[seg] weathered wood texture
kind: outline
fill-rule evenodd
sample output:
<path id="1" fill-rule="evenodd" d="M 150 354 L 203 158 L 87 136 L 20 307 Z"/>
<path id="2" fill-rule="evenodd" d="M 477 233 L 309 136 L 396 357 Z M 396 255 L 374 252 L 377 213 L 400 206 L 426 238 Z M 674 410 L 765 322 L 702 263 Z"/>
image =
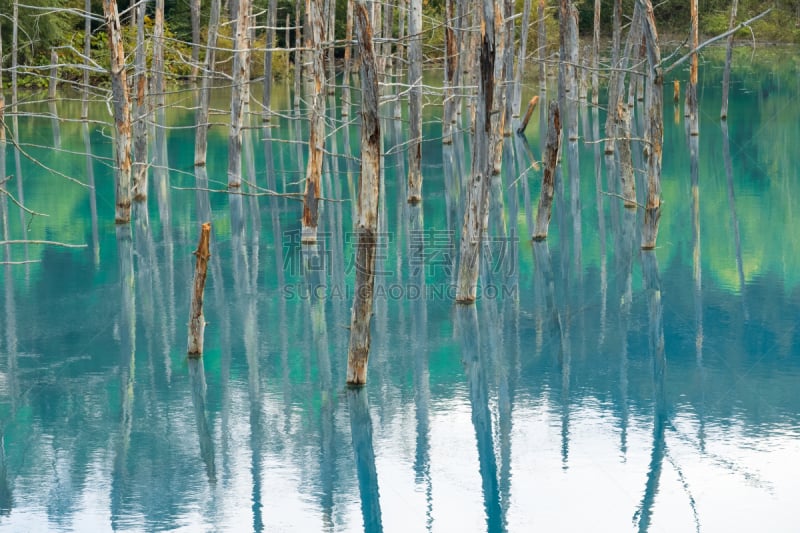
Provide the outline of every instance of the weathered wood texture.
<path id="1" fill-rule="evenodd" d="M 548 111 L 548 122 L 547 137 L 544 158 L 544 166 L 542 184 L 535 225 L 533 240 L 539 241 L 547 238 L 554 194 L 555 175 L 560 155 L 561 145 L 561 135 L 562 125 L 558 101 L 554 99 L 550 103 Z"/>
<path id="2" fill-rule="evenodd" d="M 699 127 L 697 85 L 698 79 L 698 55 L 696 51 L 699 45 L 698 12 L 698 0 L 690 0 L 690 34 L 691 46 L 693 51 L 690 61 L 690 76 L 687 94 L 687 108 L 689 120 L 689 129 L 690 135 L 699 135 Z"/>
<path id="3" fill-rule="evenodd" d="M 624 50 L 621 55 L 617 52 L 617 59 L 614 63 L 615 67 L 611 73 L 608 88 L 608 107 L 610 111 L 607 115 L 605 126 L 606 138 L 604 145 L 604 151 L 606 155 L 613 154 L 615 150 L 615 135 L 617 118 L 614 111 L 621 102 L 624 95 L 626 72 L 634 46 L 641 43 L 641 10 L 638 3 L 634 7 L 631 26 L 626 39 Z M 618 16 L 621 17 L 621 8 L 615 5 L 614 22 L 616 26 Z"/>
<path id="4" fill-rule="evenodd" d="M 443 144 L 452 144 L 452 134 L 455 123 L 456 101 L 456 88 L 460 74 L 458 67 L 458 58 L 459 54 L 457 37 L 455 25 L 455 0 L 446 0 L 445 7 L 445 30 L 444 85 L 443 120 Z"/>
<path id="5" fill-rule="evenodd" d="M 616 115 L 616 145 L 619 156 L 620 174 L 620 179 L 625 208 L 632 208 L 636 207 L 635 179 L 631 148 L 631 110 L 625 103 L 621 102 L 617 104 Z"/>
<path id="6" fill-rule="evenodd" d="M 495 30 L 496 0 L 483 0 L 482 5 L 479 42 L 479 76 L 477 100 L 475 108 L 475 124 L 472 148 L 472 166 L 470 182 L 467 187 L 467 201 L 460 241 L 460 254 L 456 293 L 456 302 L 470 304 L 476 300 L 481 248 L 482 241 L 485 230 L 488 208 L 489 182 L 494 162 L 491 138 L 494 103 L 494 79 L 496 52 L 495 43 Z"/>
<path id="7" fill-rule="evenodd" d="M 263 111 L 262 112 L 262 120 L 265 122 L 270 122 L 272 113 L 271 110 L 271 104 L 273 73 L 273 54 L 272 49 L 275 45 L 276 24 L 277 10 L 277 0 L 269 0 L 268 8 L 266 14 L 266 36 L 264 58 L 264 80 L 262 96 Z"/>
<path id="8" fill-rule="evenodd" d="M 194 83 L 198 74 L 200 38 L 201 34 L 200 30 L 201 8 L 201 0 L 191 0 L 190 7 L 190 17 L 192 36 L 191 63 L 192 67 L 190 80 Z"/>
<path id="9" fill-rule="evenodd" d="M 199 97 L 199 108 L 196 116 L 195 139 L 195 166 L 206 166 L 207 144 L 211 83 L 215 66 L 215 54 L 221 7 L 221 0 L 212 0 L 211 4 L 207 36 L 207 48 L 201 80 L 201 87 Z"/>
<path id="10" fill-rule="evenodd" d="M 196 259 L 188 336 L 188 357 L 200 357 L 203 352 L 205 321 L 203 311 L 204 290 L 207 274 L 207 268 L 210 255 L 209 249 L 211 222 L 202 223 L 200 236 L 197 249 L 194 253 Z"/>
<path id="11" fill-rule="evenodd" d="M 600 26 L 601 4 L 601 0 L 595 0 L 594 5 L 593 30 L 592 53 L 592 71 L 591 75 L 592 91 L 592 96 L 591 101 L 594 106 L 598 105 L 599 101 L 599 58 L 600 36 Z"/>
<path id="12" fill-rule="evenodd" d="M 647 162 L 647 191 L 641 245 L 643 249 L 655 249 L 661 210 L 661 182 L 663 131 L 663 72 L 661 66 L 661 58 L 657 32 L 651 0 L 638 0 L 644 11 L 644 33 L 646 44 L 649 69 L 647 81 L 646 124 Z"/>
<path id="13" fill-rule="evenodd" d="M 302 228 L 302 241 L 309 243 L 316 242 L 321 178 L 324 153 L 325 127 L 325 107 L 323 51 L 324 27 L 320 6 L 316 1 L 306 0 L 306 17 L 309 24 L 305 46 L 311 52 L 311 75 L 313 76 L 309 125 L 309 156 L 306 169 L 305 188 L 303 199 Z"/>
<path id="14" fill-rule="evenodd" d="M 537 11 L 538 23 L 537 43 L 538 49 L 539 71 L 539 78 L 540 94 L 546 94 L 546 47 L 547 42 L 546 37 L 545 13 L 546 5 L 546 0 L 539 0 Z"/>
<path id="15" fill-rule="evenodd" d="M 527 42 L 530 26 L 531 0 L 524 1 L 520 33 L 520 41 L 516 66 L 514 82 L 514 93 L 512 115 L 514 117 L 519 117 L 521 109 L 521 87 L 525 64 L 527 60 Z"/>
<path id="16" fill-rule="evenodd" d="M 128 93 L 127 77 L 125 67 L 125 58 L 119 14 L 116 0 L 103 0 L 103 8 L 109 40 L 110 54 L 110 69 L 115 127 L 115 220 L 116 224 L 126 224 L 130 222 L 131 199 L 131 117 Z"/>
<path id="17" fill-rule="evenodd" d="M 358 209 L 355 227 L 357 238 L 355 294 L 352 309 L 346 382 L 352 385 L 366 384 L 371 335 L 370 327 L 373 305 L 373 294 L 375 275 L 376 246 L 378 235 L 378 217 L 380 194 L 381 132 L 378 111 L 378 75 L 376 67 L 370 18 L 364 0 L 357 0 L 354 7 L 355 26 L 361 63 L 360 72 L 362 97 L 361 108 L 361 172 L 358 189 Z"/>
<path id="18" fill-rule="evenodd" d="M 237 191 L 241 188 L 242 178 L 242 147 L 245 116 L 250 94 L 249 84 L 250 68 L 250 32 L 251 0 L 235 0 L 238 2 L 236 10 L 237 15 L 235 29 L 231 105 L 228 151 L 228 188 Z"/>
<path id="19" fill-rule="evenodd" d="M 408 15 L 409 47 L 408 54 L 409 65 L 408 72 L 409 94 L 409 127 L 410 143 L 408 151 L 408 158 L 407 199 L 409 203 L 416 203 L 422 200 L 422 176 L 421 169 L 422 133 L 422 0 L 410 0 Z"/>
<path id="20" fill-rule="evenodd" d="M 143 201 L 147 199 L 148 179 L 148 142 L 147 127 L 148 107 L 145 100 L 147 83 L 146 64 L 144 22 L 147 4 L 147 0 L 140 0 L 136 9 L 136 48 L 134 56 L 133 105 L 133 133 L 132 142 L 133 146 L 132 161 L 132 193 L 134 201 Z"/>
<path id="21" fill-rule="evenodd" d="M 526 113 L 522 121 L 516 131 L 516 134 L 523 135 L 526 129 L 530 119 L 538 102 L 540 98 L 539 95 L 534 95 L 529 102 Z"/>
<path id="22" fill-rule="evenodd" d="M 347 2 L 346 13 L 345 36 L 345 45 L 343 61 L 344 67 L 342 84 L 341 109 L 341 117 L 347 117 L 350 113 L 351 98 L 350 83 L 352 67 L 353 14 L 353 4 L 354 0 L 344 0 Z"/>

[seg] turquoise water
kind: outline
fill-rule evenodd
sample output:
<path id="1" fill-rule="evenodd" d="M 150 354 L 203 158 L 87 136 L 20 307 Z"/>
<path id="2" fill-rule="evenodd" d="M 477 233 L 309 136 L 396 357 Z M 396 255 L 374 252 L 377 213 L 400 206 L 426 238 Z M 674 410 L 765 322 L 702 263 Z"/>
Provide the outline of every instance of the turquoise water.
<path id="1" fill-rule="evenodd" d="M 315 250 L 299 246 L 300 204 L 292 198 L 263 196 L 230 197 L 211 191 L 225 188 L 227 131 L 223 124 L 211 129 L 207 183 L 193 172 L 192 92 L 174 94 L 167 115 L 168 187 L 155 161 L 148 209 L 136 208 L 131 229 L 115 228 L 109 117 L 104 103 L 94 105 L 85 143 L 79 101 L 59 101 L 57 130 L 47 104 L 25 104 L 41 116 L 19 119 L 19 138 L 26 153 L 69 177 L 96 184 L 94 191 L 48 172 L 6 148 L 6 188 L 16 195 L 21 174 L 25 205 L 44 216 L 21 215 L 13 202 L 4 202 L 9 237 L 87 244 L 86 248 L 11 245 L 3 260 L 29 263 L 2 266 L 0 344 L 0 531 L 379 531 L 721 531 L 796 530 L 797 458 L 800 451 L 800 333 L 800 248 L 794 213 L 799 195 L 796 150 L 800 142 L 800 78 L 795 50 L 737 54 L 727 136 L 719 121 L 721 67 L 712 53 L 701 68 L 700 138 L 687 140 L 683 113 L 665 99 L 664 202 L 657 251 L 643 255 L 638 248 L 641 217 L 608 195 L 608 162 L 592 141 L 605 115 L 580 106 L 581 139 L 575 147 L 581 163 L 565 166 L 547 243 L 529 243 L 542 171 L 524 172 L 540 153 L 539 117 L 528 128 L 528 143 L 507 139 L 503 173 L 495 179 L 478 305 L 457 307 L 451 297 L 470 140 L 464 135 L 443 149 L 435 105 L 426 108 L 422 209 L 405 203 L 404 123 L 384 107 L 385 186 L 369 384 L 359 391 L 343 387 L 354 276 L 352 226 L 357 169 L 342 128 L 328 148 L 322 195 L 342 202 L 326 202 L 320 221 L 321 246 Z M 301 129 L 287 110 L 274 127 L 252 132 L 254 180 L 259 187 L 297 193 L 304 167 Z M 206 294 L 205 356 L 199 361 L 186 361 L 186 328 L 199 222 L 212 221 L 212 256 Z M 277 86 L 274 108 L 290 108 L 288 87 Z M 224 111 L 227 96 L 220 90 L 214 105 Z M 359 134 L 355 125 L 346 133 L 355 148 Z"/>

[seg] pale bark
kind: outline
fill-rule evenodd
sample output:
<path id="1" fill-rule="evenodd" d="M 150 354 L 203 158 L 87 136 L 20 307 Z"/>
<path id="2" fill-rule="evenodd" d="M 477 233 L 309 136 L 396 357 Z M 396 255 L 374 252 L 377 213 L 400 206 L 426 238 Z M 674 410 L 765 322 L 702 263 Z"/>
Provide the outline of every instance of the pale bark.
<path id="1" fill-rule="evenodd" d="M 263 110 L 263 114 L 262 118 L 264 122 L 270 122 L 272 113 L 271 108 L 271 102 L 273 75 L 273 54 L 272 49 L 275 43 L 275 30 L 277 11 L 277 0 L 269 0 L 268 9 L 266 15 L 266 24 L 267 28 L 266 33 L 264 64 L 264 80 L 262 98 Z"/>
<path id="2" fill-rule="evenodd" d="M 217 41 L 221 4 L 220 0 L 212 0 L 208 27 L 207 46 L 199 98 L 200 102 L 196 117 L 195 138 L 195 166 L 205 166 L 207 154 L 207 142 L 211 83 L 215 66 L 215 52 Z"/>
<path id="3" fill-rule="evenodd" d="M 579 65 L 578 40 L 578 12 L 571 0 L 560 0 L 560 42 L 561 46 L 560 53 L 560 65 L 559 96 L 564 105 L 567 99 L 574 100 L 578 98 L 578 74 L 576 65 Z M 566 124 L 567 136 L 569 140 L 578 140 L 578 118 L 577 109 L 571 106 L 567 109 Z"/>
<path id="4" fill-rule="evenodd" d="M 306 0 L 306 19 L 309 23 L 305 48 L 311 51 L 311 71 L 313 77 L 309 126 L 309 157 L 306 169 L 302 219 L 302 242 L 316 242 L 321 178 L 324 150 L 325 128 L 324 68 L 322 43 L 324 39 L 324 27 L 319 4 L 312 0 Z"/>
<path id="5" fill-rule="evenodd" d="M 408 54 L 409 66 L 408 70 L 409 96 L 409 127 L 410 145 L 408 151 L 409 166 L 407 183 L 408 189 L 407 199 L 409 203 L 418 203 L 422 198 L 421 152 L 422 148 L 422 40 L 422 0 L 410 0 L 410 8 L 408 12 L 408 27 L 410 42 Z"/>
<path id="6" fill-rule="evenodd" d="M 53 49 L 51 49 L 50 58 L 51 67 L 50 70 L 50 76 L 48 90 L 48 98 L 51 100 L 55 100 L 56 96 L 56 92 L 58 83 L 57 67 L 58 61 L 58 56 L 57 52 Z"/>
<path id="7" fill-rule="evenodd" d="M 460 254 L 456 296 L 457 303 L 473 304 L 477 296 L 477 285 L 479 270 L 482 239 L 485 232 L 491 174 L 494 166 L 493 149 L 491 138 L 495 88 L 494 81 L 494 69 L 496 57 L 495 38 L 496 0 L 483 0 L 480 23 L 480 39 L 478 48 L 480 60 L 478 91 L 475 109 L 475 123 L 472 150 L 472 168 L 470 182 L 467 187 L 467 201 L 460 241 Z"/>
<path id="8" fill-rule="evenodd" d="M 592 72 L 591 76 L 592 90 L 592 94 L 591 103 L 596 106 L 599 102 L 599 55 L 601 0 L 595 0 L 594 5 L 593 31 L 592 54 Z"/>
<path id="9" fill-rule="evenodd" d="M 336 0 L 326 0 L 327 12 L 325 19 L 327 26 L 325 33 L 328 48 L 327 49 L 328 80 L 326 84 L 328 95 L 335 95 L 335 32 Z"/>
<path id="10" fill-rule="evenodd" d="M 295 30 L 294 71 L 294 92 L 293 103 L 295 108 L 299 108 L 301 97 L 301 80 L 303 68 L 303 61 L 305 53 L 299 49 L 302 41 L 301 36 L 301 5 L 300 0 L 295 0 L 295 16 L 294 20 Z"/>
<path id="11" fill-rule="evenodd" d="M 457 57 L 459 53 L 455 27 L 454 0 L 446 0 L 445 7 L 445 31 L 444 84 L 443 121 L 443 144 L 452 144 L 452 132 L 455 120 L 456 93 L 457 79 L 459 73 Z"/>
<path id="12" fill-rule="evenodd" d="M 249 85 L 250 63 L 250 32 L 249 28 L 252 4 L 250 0 L 238 0 L 237 15 L 235 30 L 233 72 L 230 125 L 228 152 L 228 189 L 237 190 L 241 187 L 242 175 L 242 141 L 246 110 L 250 95 Z"/>
<path id="13" fill-rule="evenodd" d="M 353 4 L 354 0 L 344 0 L 347 1 L 345 35 L 345 41 L 346 41 L 343 60 L 344 64 L 344 69 L 342 85 L 342 108 L 341 113 L 342 117 L 349 116 L 351 99 L 350 83 L 352 64 L 353 17 Z"/>
<path id="14" fill-rule="evenodd" d="M 548 122 L 547 137 L 544 158 L 544 166 L 541 191 L 537 212 L 535 228 L 532 238 L 536 242 L 547 238 L 554 194 L 555 176 L 561 149 L 561 133 L 562 125 L 558 101 L 554 99 L 550 103 L 548 114 Z"/>
<path id="15" fill-rule="evenodd" d="M 546 37 L 545 14 L 546 0 L 539 0 L 537 12 L 538 22 L 538 32 L 537 36 L 539 68 L 539 76 L 540 94 L 544 95 L 546 92 L 546 48 L 547 42 Z"/>
<path id="16" fill-rule="evenodd" d="M 203 353 L 205 322 L 203 311 L 204 290 L 207 273 L 207 267 L 210 256 L 209 247 L 211 222 L 202 223 L 200 236 L 197 249 L 194 253 L 196 260 L 188 335 L 188 357 L 200 357 Z"/>
<path id="17" fill-rule="evenodd" d="M 723 120 L 727 119 L 728 113 L 728 101 L 730 81 L 730 77 L 732 58 L 732 54 L 734 34 L 732 33 L 727 37 L 726 58 L 723 76 L 723 80 L 721 118 Z M 736 20 L 738 5 L 738 0 L 732 0 L 729 24 L 729 30 L 733 28 Z"/>
<path id="18" fill-rule="evenodd" d="M 530 119 L 537 104 L 540 98 L 539 95 L 535 95 L 530 100 L 524 117 L 516 131 L 517 134 L 523 135 L 526 129 Z"/>
<path id="19" fill-rule="evenodd" d="M 514 92 L 512 116 L 519 117 L 521 109 L 521 87 L 525 64 L 527 60 L 527 43 L 530 24 L 531 0 L 525 0 L 523 8 L 523 12 L 521 26 L 519 50 L 516 67 L 514 83 Z"/>
<path id="20" fill-rule="evenodd" d="M 690 77 L 687 92 L 687 99 L 686 103 L 689 120 L 689 127 L 690 135 L 699 135 L 699 125 L 697 92 L 698 72 L 698 55 L 696 51 L 699 44 L 698 19 L 698 0 L 690 0 L 690 19 L 691 25 L 690 34 L 691 46 L 693 51 L 690 60 Z"/>
<path id="21" fill-rule="evenodd" d="M 147 76 L 146 77 L 144 22 L 147 0 L 139 0 L 136 11 L 136 26 L 137 30 L 136 47 L 134 63 L 134 78 L 133 82 L 134 94 L 132 110 L 133 118 L 133 142 L 132 192 L 134 201 L 144 201 L 147 197 L 147 175 L 148 171 L 147 150 L 147 122 L 148 110 L 145 100 Z"/>
<path id="22" fill-rule="evenodd" d="M 83 52 L 84 56 L 83 63 L 84 68 L 83 73 L 83 84 L 81 94 L 82 105 L 81 118 L 88 119 L 88 102 L 90 86 L 89 81 L 89 59 L 91 55 L 91 26 L 92 0 L 85 0 L 84 9 L 86 13 L 84 24 L 84 47 Z"/>
<path id="23" fill-rule="evenodd" d="M 620 179 L 622 187 L 622 193 L 624 201 L 624 207 L 629 208 L 636 208 L 635 177 L 632 161 L 631 144 L 631 110 L 623 103 L 618 103 L 616 110 L 616 144 L 619 155 L 620 173 Z"/>
<path id="24" fill-rule="evenodd" d="M 192 34 L 192 39 L 191 62 L 192 66 L 191 75 L 191 82 L 194 83 L 198 74 L 199 58 L 200 36 L 201 0 L 191 0 L 190 9 L 190 15 Z"/>
<path id="25" fill-rule="evenodd" d="M 127 80 L 125 68 L 125 55 L 123 47 L 121 27 L 116 0 L 103 0 L 103 7 L 109 39 L 110 55 L 111 61 L 110 68 L 115 125 L 115 163 L 116 167 L 115 208 L 115 223 L 120 224 L 126 224 L 130 222 L 131 197 L 131 119 Z"/>
<path id="26" fill-rule="evenodd" d="M 625 71 L 629 63 L 633 47 L 641 41 L 641 24 L 640 19 L 641 11 L 638 0 L 634 7 L 631 26 L 626 41 L 624 51 L 618 58 L 612 71 L 608 87 L 608 110 L 605 127 L 606 139 L 604 150 L 606 155 L 615 153 L 616 120 L 615 111 L 622 100 L 624 91 L 625 79 Z M 615 8 L 615 24 L 618 15 Z"/>
<path id="27" fill-rule="evenodd" d="M 663 73 L 660 65 L 661 61 L 660 50 L 658 43 L 658 37 L 652 5 L 650 0 L 637 0 L 644 10 L 644 32 L 646 43 L 649 68 L 647 80 L 647 100 L 646 104 L 647 122 L 646 132 L 647 152 L 647 189 L 644 221 L 642 231 L 642 249 L 654 249 L 656 242 L 660 216 L 661 194 L 661 179 L 663 132 Z"/>
<path id="28" fill-rule="evenodd" d="M 361 171 L 358 194 L 358 209 L 355 227 L 358 241 L 356 256 L 356 279 L 354 300 L 352 308 L 346 383 L 354 385 L 362 385 L 366 383 L 371 336 L 370 327 L 373 305 L 373 291 L 375 279 L 375 266 L 380 193 L 381 159 L 381 132 L 378 111 L 378 81 L 372 35 L 372 27 L 364 0 L 356 0 L 354 12 L 355 24 L 361 63 Z"/>

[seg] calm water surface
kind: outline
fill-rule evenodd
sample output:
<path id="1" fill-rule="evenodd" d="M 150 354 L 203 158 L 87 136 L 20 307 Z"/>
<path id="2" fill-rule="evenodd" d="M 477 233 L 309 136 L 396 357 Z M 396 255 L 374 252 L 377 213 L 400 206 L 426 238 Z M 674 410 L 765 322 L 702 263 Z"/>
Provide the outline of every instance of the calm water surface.
<path id="1" fill-rule="evenodd" d="M 728 126 L 719 124 L 721 67 L 711 52 L 702 71 L 700 137 L 688 140 L 682 111 L 666 100 L 662 218 L 657 251 L 639 252 L 639 213 L 622 210 L 613 195 L 615 167 L 591 142 L 604 115 L 580 107 L 581 141 L 564 148 L 564 168 L 547 243 L 529 243 L 542 171 L 528 168 L 540 154 L 539 117 L 529 125 L 528 144 L 508 138 L 502 174 L 495 178 L 478 305 L 457 307 L 451 298 L 470 141 L 462 135 L 444 149 L 434 107 L 426 115 L 423 208 L 405 204 L 405 131 L 389 104 L 384 110 L 385 186 L 369 384 L 359 391 L 343 387 L 354 271 L 351 230 L 358 165 L 348 154 L 358 141 L 358 127 L 339 129 L 325 163 L 324 196 L 343 201 L 326 203 L 320 221 L 321 246 L 311 250 L 299 246 L 300 204 L 293 199 L 264 196 L 231 197 L 213 192 L 226 186 L 227 130 L 222 126 L 211 128 L 208 173 L 194 175 L 191 127 L 166 131 L 168 162 L 153 162 L 148 209 L 137 208 L 131 229 L 114 227 L 109 116 L 104 105 L 92 106 L 93 123 L 51 120 L 47 104 L 27 104 L 42 116 L 19 119 L 19 135 L 26 152 L 68 176 L 96 184 L 96 192 L 53 175 L 6 149 L 7 188 L 14 194 L 21 175 L 26 206 L 49 217 L 31 217 L 4 200 L 8 237 L 87 243 L 86 249 L 14 245 L 3 260 L 35 262 L 4 267 L 0 282 L 0 530 L 5 531 L 570 531 L 796 531 L 800 441 L 800 257 L 797 148 L 800 144 L 800 78 L 796 50 L 738 54 Z M 282 116 L 274 128 L 254 130 L 250 183 L 297 193 L 304 169 L 301 127 Z M 200 361 L 186 361 L 186 329 L 199 221 L 213 221 L 212 257 L 206 293 L 206 353 Z M 172 126 L 191 126 L 193 94 L 175 96 L 166 118 Z M 79 116 L 80 102 L 62 100 L 55 109 L 61 119 Z M 288 89 L 277 90 L 275 108 L 290 109 Z M 641 145 L 634 144 L 634 164 L 641 165 Z M 215 105 L 225 110 L 226 94 L 219 93 Z"/>

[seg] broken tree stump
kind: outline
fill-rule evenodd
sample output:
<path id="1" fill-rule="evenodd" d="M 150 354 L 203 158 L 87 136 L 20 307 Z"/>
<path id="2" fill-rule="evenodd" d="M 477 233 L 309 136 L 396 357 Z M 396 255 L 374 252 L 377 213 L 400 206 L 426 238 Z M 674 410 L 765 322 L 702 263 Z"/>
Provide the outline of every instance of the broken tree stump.
<path id="1" fill-rule="evenodd" d="M 203 296 L 207 272 L 207 267 L 210 256 L 209 247 L 211 223 L 207 222 L 201 225 L 201 232 L 197 250 L 193 253 L 196 257 L 196 263 L 188 335 L 188 357 L 197 358 L 202 356 L 205 324 L 203 312 Z"/>

